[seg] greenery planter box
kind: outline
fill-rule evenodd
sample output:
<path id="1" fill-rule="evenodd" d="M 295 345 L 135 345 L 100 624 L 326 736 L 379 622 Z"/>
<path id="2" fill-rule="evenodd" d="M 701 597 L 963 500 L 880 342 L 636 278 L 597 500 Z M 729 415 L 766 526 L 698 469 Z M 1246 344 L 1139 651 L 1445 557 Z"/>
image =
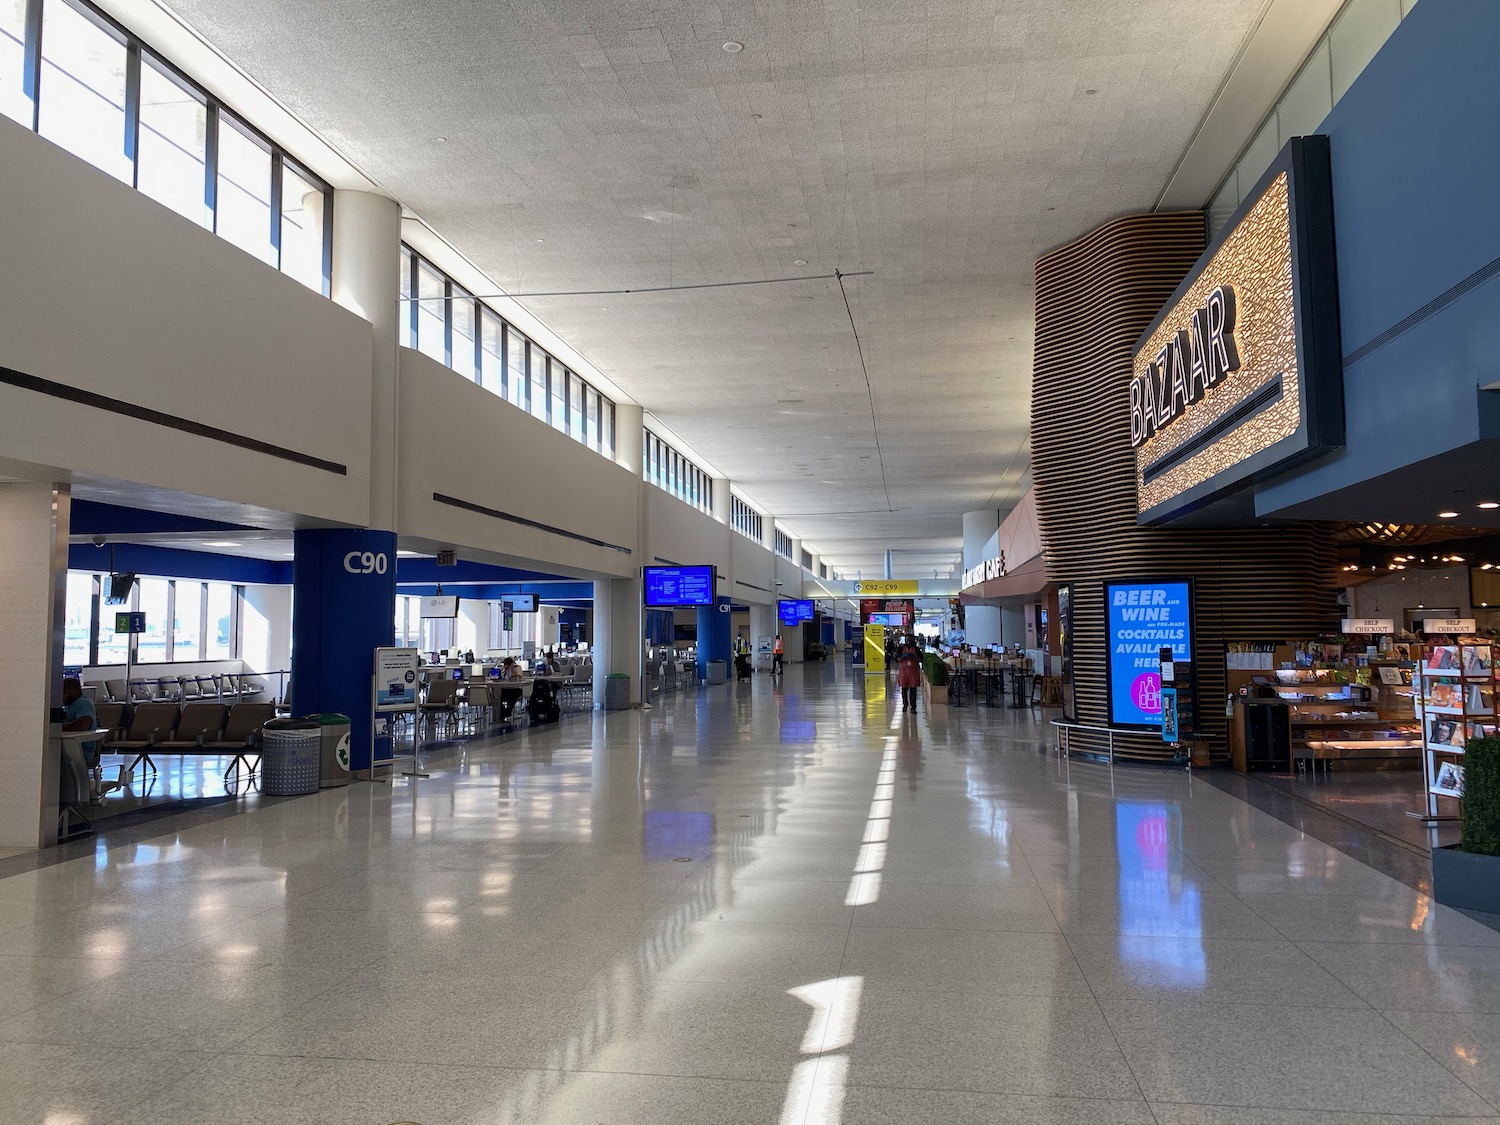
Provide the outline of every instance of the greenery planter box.
<path id="1" fill-rule="evenodd" d="M 1466 852 L 1454 847 L 1441 847 L 1433 849 L 1433 896 L 1436 902 L 1452 907 L 1500 914 L 1500 857 Z"/>
<path id="2" fill-rule="evenodd" d="M 924 680 L 926 698 L 929 705 L 948 705 L 948 685 L 935 685 Z"/>

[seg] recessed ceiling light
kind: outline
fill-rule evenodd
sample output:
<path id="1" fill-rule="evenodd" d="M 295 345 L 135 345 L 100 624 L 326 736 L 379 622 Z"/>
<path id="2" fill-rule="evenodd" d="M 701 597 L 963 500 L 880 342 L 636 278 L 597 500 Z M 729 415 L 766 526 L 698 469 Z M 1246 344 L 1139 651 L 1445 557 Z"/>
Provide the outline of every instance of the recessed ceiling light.
<path id="1" fill-rule="evenodd" d="M 534 240 L 538 243 L 545 243 L 545 238 L 538 237 Z"/>
<path id="2" fill-rule="evenodd" d="M 800 259 L 794 260 L 794 264 L 799 265 L 804 265 L 808 264 L 806 260 Z"/>
<path id="3" fill-rule="evenodd" d="M 609 311 L 609 306 L 601 306 L 602 311 Z"/>
<path id="4" fill-rule="evenodd" d="M 210 547 L 226 548 L 233 547 L 240 547 L 244 544 L 236 541 L 203 541 L 203 546 Z"/>
<path id="5" fill-rule="evenodd" d="M 741 52 L 745 47 L 742 43 L 735 41 L 727 41 L 722 44 L 722 49 L 727 53 L 733 54 Z"/>
<path id="6" fill-rule="evenodd" d="M 1444 511 L 1439 513 L 1438 512 L 1439 518 L 1445 518 L 1443 519 L 1455 518 L 1460 514 L 1455 511 Z"/>
<path id="7" fill-rule="evenodd" d="M 1086 89 L 1085 92 L 1086 95 L 1093 95 L 1097 94 L 1097 89 Z"/>
<path id="8" fill-rule="evenodd" d="M 438 136 L 434 139 L 439 143 L 447 143 L 447 136 Z"/>
<path id="9" fill-rule="evenodd" d="M 1500 508 L 1500 503 L 1494 502 L 1483 502 L 1478 505 L 1479 508 L 1488 510 L 1493 509 Z"/>

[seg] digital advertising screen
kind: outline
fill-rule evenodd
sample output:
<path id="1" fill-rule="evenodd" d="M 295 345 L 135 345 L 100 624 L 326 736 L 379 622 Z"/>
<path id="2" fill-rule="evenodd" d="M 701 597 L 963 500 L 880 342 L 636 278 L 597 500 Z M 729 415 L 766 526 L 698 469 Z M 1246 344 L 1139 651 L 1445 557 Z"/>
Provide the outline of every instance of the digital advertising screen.
<path id="1" fill-rule="evenodd" d="M 1171 646 L 1175 662 L 1191 661 L 1192 609 L 1191 583 L 1185 579 L 1105 583 L 1105 596 L 1109 649 L 1108 670 L 1111 724 L 1124 726 L 1161 727 L 1163 710 L 1159 649 Z"/>
<path id="2" fill-rule="evenodd" d="M 643 567 L 644 604 L 648 607 L 659 608 L 698 606 L 713 606 L 715 591 L 715 567 L 707 566 Z"/>
<path id="3" fill-rule="evenodd" d="M 779 620 L 782 625 L 791 626 L 807 623 L 812 621 L 814 614 L 814 604 L 812 600 L 780 600 L 779 605 Z"/>
<path id="4" fill-rule="evenodd" d="M 868 624 L 882 625 L 891 628 L 901 628 L 905 622 L 905 615 L 901 613 L 874 613 L 869 615 Z"/>
<path id="5" fill-rule="evenodd" d="M 510 613 L 537 613 L 537 602 L 535 593 L 518 593 L 504 595 L 502 600 L 508 605 Z"/>

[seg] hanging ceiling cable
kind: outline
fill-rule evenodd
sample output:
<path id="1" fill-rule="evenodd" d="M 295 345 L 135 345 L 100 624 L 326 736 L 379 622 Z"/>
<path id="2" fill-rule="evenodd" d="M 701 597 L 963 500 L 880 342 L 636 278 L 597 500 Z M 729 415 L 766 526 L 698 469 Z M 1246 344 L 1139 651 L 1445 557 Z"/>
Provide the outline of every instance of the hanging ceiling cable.
<path id="1" fill-rule="evenodd" d="M 887 503 L 887 512 L 895 512 L 891 502 L 879 431 L 871 381 L 861 342 L 843 279 L 847 277 L 864 275 L 852 273 L 846 274 L 836 270 L 834 275 L 837 280 L 851 328 L 866 386 L 874 436 L 881 472 L 883 489 Z M 874 272 L 865 270 L 866 274 Z"/>
<path id="2" fill-rule="evenodd" d="M 862 271 L 850 273 L 836 271 L 832 274 L 814 275 L 709 283 L 670 285 L 666 286 L 578 291 L 563 291 L 475 294 L 467 294 L 458 299 L 509 299 L 582 296 L 607 296 L 777 284 L 819 280 L 829 280 L 872 275 L 875 271 Z M 399 299 L 404 302 L 446 301 L 454 298 L 443 296 L 404 296 Z"/>

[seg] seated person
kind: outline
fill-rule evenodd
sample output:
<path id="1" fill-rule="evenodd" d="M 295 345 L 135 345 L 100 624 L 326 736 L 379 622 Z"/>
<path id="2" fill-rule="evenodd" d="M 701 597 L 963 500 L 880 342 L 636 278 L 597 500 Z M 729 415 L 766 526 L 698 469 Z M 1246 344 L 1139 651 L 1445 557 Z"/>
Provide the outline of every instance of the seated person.
<path id="1" fill-rule="evenodd" d="M 93 730 L 97 728 L 97 715 L 94 703 L 83 692 L 78 678 L 68 677 L 63 682 L 64 721 L 60 728 L 65 731 Z M 100 776 L 99 747 L 97 741 L 85 741 L 79 747 L 89 772 L 90 799 L 98 799 L 105 793 L 124 784 L 126 767 L 121 767 L 121 781 L 104 785 Z"/>
<path id="2" fill-rule="evenodd" d="M 502 686 L 500 690 L 500 714 L 502 719 L 508 719 L 512 714 L 516 705 L 524 695 L 520 687 L 508 687 Z M 503 684 L 525 681 L 520 665 L 513 657 L 504 657 L 499 681 Z"/>

